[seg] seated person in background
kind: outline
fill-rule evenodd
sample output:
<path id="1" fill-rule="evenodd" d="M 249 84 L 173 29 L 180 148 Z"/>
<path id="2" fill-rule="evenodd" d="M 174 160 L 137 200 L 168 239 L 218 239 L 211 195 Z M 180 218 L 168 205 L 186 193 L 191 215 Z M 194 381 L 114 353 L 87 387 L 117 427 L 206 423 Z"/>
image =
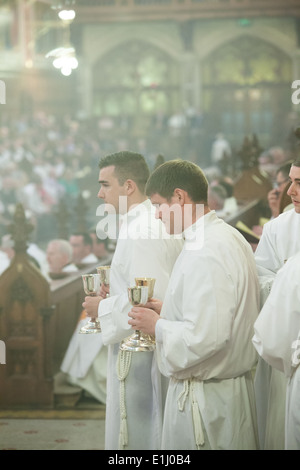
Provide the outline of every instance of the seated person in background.
<path id="1" fill-rule="evenodd" d="M 54 239 L 49 242 L 46 250 L 47 260 L 49 267 L 49 273 L 56 273 L 75 272 L 79 270 L 72 261 L 73 252 L 71 244 L 67 240 L 61 239 Z"/>
<path id="2" fill-rule="evenodd" d="M 102 334 L 80 334 L 79 332 L 82 326 L 84 326 L 88 320 L 85 310 L 83 310 L 80 319 L 72 336 L 60 367 L 60 380 L 61 382 L 81 389 L 81 393 L 88 397 L 92 397 L 101 403 L 106 403 L 107 358 L 108 352 L 107 346 L 103 344 Z"/>
<path id="3" fill-rule="evenodd" d="M 224 177 L 224 178 L 219 179 L 218 183 L 219 185 L 224 187 L 226 191 L 227 196 L 224 203 L 224 207 L 223 209 L 225 213 L 225 215 L 231 215 L 238 211 L 238 206 L 236 198 L 234 196 L 234 185 L 232 180 L 228 177 Z"/>
<path id="4" fill-rule="evenodd" d="M 226 198 L 226 191 L 224 187 L 218 184 L 216 185 L 210 185 L 208 188 L 208 204 L 211 210 L 215 210 L 217 215 L 222 218 L 226 217 L 225 216 L 224 205 Z"/>
<path id="5" fill-rule="evenodd" d="M 291 167 L 291 161 L 278 168 L 276 172 L 274 188 L 268 194 L 268 202 L 271 213 L 271 218 L 277 217 L 280 213 L 280 209 L 281 197 L 289 181 L 289 174 Z M 291 208 L 293 207 L 291 201 Z"/>
<path id="6" fill-rule="evenodd" d="M 7 234 L 2 236 L 1 245 L 1 249 L 7 256 L 10 261 L 14 256 L 15 254 L 14 246 L 14 242 L 12 239 L 10 234 Z"/>
<path id="7" fill-rule="evenodd" d="M 274 177 L 275 171 L 274 164 L 272 160 L 271 156 L 268 151 L 263 151 L 259 156 L 258 161 L 258 165 L 259 171 L 268 177 L 272 179 Z"/>
<path id="8" fill-rule="evenodd" d="M 97 232 L 97 234 L 95 230 L 93 230 L 89 232 L 89 233 L 93 241 L 93 252 L 98 259 L 98 260 L 102 260 L 107 258 L 110 256 L 109 245 L 110 240 L 107 238 L 107 234 L 104 232 Z"/>
<path id="9" fill-rule="evenodd" d="M 79 334 L 81 327 L 85 325 L 88 320 L 85 310 L 83 310 L 75 330 L 71 338 L 60 368 L 59 379 L 61 384 L 65 384 L 81 389 L 80 393 L 93 398 L 102 403 L 106 403 L 106 391 L 107 347 L 103 345 L 102 334 L 90 335 Z M 108 252 L 106 248 L 108 239 L 103 240 L 99 239 L 94 231 L 89 233 L 79 233 L 73 234 L 70 238 L 71 243 L 67 242 L 70 246 L 71 250 L 71 258 L 73 248 L 73 260 L 79 264 L 99 261 L 97 254 L 104 258 L 108 257 Z M 98 249 L 96 252 L 92 253 L 93 240 Z M 90 360 L 91 356 L 93 360 L 92 366 Z"/>
<path id="10" fill-rule="evenodd" d="M 93 263 L 97 263 L 98 259 L 93 252 L 93 240 L 88 232 L 78 232 L 70 235 L 69 241 L 72 247 L 73 252 L 72 259 L 73 263 L 77 265 Z"/>

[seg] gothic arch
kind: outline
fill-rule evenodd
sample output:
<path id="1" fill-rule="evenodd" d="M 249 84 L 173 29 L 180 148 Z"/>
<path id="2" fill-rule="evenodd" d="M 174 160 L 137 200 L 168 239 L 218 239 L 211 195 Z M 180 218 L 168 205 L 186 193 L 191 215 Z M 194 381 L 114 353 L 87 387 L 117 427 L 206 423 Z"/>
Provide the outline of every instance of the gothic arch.
<path id="1" fill-rule="evenodd" d="M 168 28 L 165 32 L 158 31 L 157 33 L 153 34 L 153 29 L 148 29 L 147 27 L 135 26 L 129 30 L 127 26 L 114 28 L 105 35 L 96 33 L 98 31 L 93 31 L 88 40 L 89 45 L 88 50 L 89 62 L 92 69 L 95 65 L 102 57 L 120 47 L 126 42 L 133 41 L 142 42 L 140 41 L 146 42 L 165 52 L 167 54 L 173 59 L 179 61 L 182 54 L 182 43 L 177 30 L 170 31 Z"/>
<path id="2" fill-rule="evenodd" d="M 269 43 L 284 53 L 291 58 L 292 58 L 297 47 L 294 41 L 293 41 L 279 30 L 268 26 L 255 25 L 249 29 L 243 30 L 237 27 L 233 27 L 229 25 L 225 25 L 218 31 L 215 27 L 211 33 L 207 34 L 204 38 L 200 39 L 198 34 L 196 35 L 195 42 L 196 46 L 195 47 L 197 55 L 201 61 L 205 59 L 222 46 L 235 40 L 236 39 L 248 36 L 252 37 L 256 39 L 260 39 L 265 42 Z M 197 43 L 200 45 L 197 47 Z"/>
<path id="3" fill-rule="evenodd" d="M 212 46 L 212 51 L 203 59 L 201 65 L 203 90 L 203 107 L 209 119 L 207 132 L 213 134 L 219 131 L 224 132 L 232 142 L 239 143 L 245 135 L 254 133 L 259 135 L 264 145 L 283 145 L 287 132 L 284 123 L 291 109 L 290 88 L 292 77 L 292 62 L 291 53 L 287 54 L 284 47 L 277 47 L 277 42 L 264 40 L 249 33 L 241 35 L 235 35 L 231 41 L 223 41 L 218 48 Z"/>
<path id="4" fill-rule="evenodd" d="M 92 71 L 93 81 L 94 113 L 100 115 L 129 115 L 134 116 L 149 115 L 162 110 L 167 113 L 171 112 L 174 102 L 178 101 L 181 75 L 178 62 L 161 48 L 146 39 L 136 41 L 135 35 L 125 41 L 102 54 L 95 63 Z"/>

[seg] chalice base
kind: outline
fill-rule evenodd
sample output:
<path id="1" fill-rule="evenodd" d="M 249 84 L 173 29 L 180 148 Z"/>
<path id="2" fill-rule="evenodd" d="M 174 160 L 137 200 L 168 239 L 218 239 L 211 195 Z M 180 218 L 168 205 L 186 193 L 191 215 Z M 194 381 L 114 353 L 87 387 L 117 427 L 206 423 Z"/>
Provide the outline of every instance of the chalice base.
<path id="1" fill-rule="evenodd" d="M 120 350 L 135 352 L 145 352 L 154 351 L 155 349 L 155 342 L 150 335 L 144 335 L 140 332 L 139 331 L 135 331 L 135 333 L 123 340 L 121 344 L 120 345 Z"/>
<path id="2" fill-rule="evenodd" d="M 101 331 L 100 323 L 98 319 L 91 319 L 80 329 L 79 333 L 82 334 L 91 334 L 100 333 Z"/>

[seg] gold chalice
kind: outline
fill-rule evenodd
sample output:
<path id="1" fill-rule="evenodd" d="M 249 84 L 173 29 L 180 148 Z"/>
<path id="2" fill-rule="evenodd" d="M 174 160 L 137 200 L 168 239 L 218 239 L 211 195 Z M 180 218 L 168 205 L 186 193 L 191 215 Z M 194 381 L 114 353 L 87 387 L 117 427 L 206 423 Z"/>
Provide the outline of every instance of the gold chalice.
<path id="1" fill-rule="evenodd" d="M 100 276 L 100 280 L 102 285 L 109 286 L 110 284 L 110 266 L 106 265 L 108 266 L 101 266 L 97 267 L 97 272 Z M 106 297 L 109 297 L 109 295 L 107 292 Z"/>
<path id="2" fill-rule="evenodd" d="M 139 330 L 135 330 L 133 334 L 124 340 L 122 342 L 120 346 L 121 350 L 136 352 L 147 351 L 153 351 L 155 348 L 155 343 L 150 335 L 145 335 L 141 332 Z M 142 285 L 137 285 L 133 287 L 128 288 L 128 297 L 131 305 L 136 306 L 138 305 L 141 306 L 147 302 L 153 295 L 153 289 L 151 292 L 151 285 L 154 289 L 155 278 L 153 283 L 148 282 L 148 285 L 145 285 L 146 278 L 139 278 L 143 280 Z M 150 287 L 150 292 L 151 296 L 149 296 L 149 285 Z"/>
<path id="3" fill-rule="evenodd" d="M 148 301 L 153 297 L 155 284 L 156 280 L 155 278 L 143 277 L 136 277 L 135 280 L 137 286 L 148 286 Z M 142 338 L 144 342 L 150 343 L 150 342 L 155 345 L 155 338 L 152 336 L 147 334 L 141 333 Z"/>
<path id="4" fill-rule="evenodd" d="M 155 284 L 156 280 L 155 278 L 140 277 L 136 277 L 135 280 L 136 285 L 139 286 L 148 286 L 148 301 L 153 297 L 154 289 Z"/>
<path id="5" fill-rule="evenodd" d="M 84 290 L 87 296 L 95 296 L 99 295 L 100 288 L 101 284 L 101 279 L 99 274 L 83 274 L 82 277 Z M 89 334 L 100 333 L 101 331 L 99 319 L 96 317 L 90 317 L 87 323 L 80 329 L 79 333 L 84 334 Z"/>

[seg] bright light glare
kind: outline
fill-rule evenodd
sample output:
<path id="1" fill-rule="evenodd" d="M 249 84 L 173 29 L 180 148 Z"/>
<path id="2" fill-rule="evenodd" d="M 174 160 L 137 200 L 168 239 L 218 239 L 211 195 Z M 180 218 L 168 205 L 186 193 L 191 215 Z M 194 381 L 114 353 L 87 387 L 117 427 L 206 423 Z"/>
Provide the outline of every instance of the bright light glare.
<path id="1" fill-rule="evenodd" d="M 59 18 L 64 21 L 73 20 L 75 18 L 76 14 L 74 10 L 62 10 L 58 12 L 58 14 Z"/>
<path id="2" fill-rule="evenodd" d="M 53 65 L 55 68 L 59 69 L 63 66 L 63 62 L 62 58 L 56 58 L 55 60 L 54 58 Z"/>
<path id="3" fill-rule="evenodd" d="M 61 72 L 64 76 L 68 76 L 71 75 L 72 71 L 72 69 L 71 68 L 67 66 L 63 66 L 60 71 L 61 71 Z"/>
<path id="4" fill-rule="evenodd" d="M 55 68 L 60 69 L 62 74 L 68 76 L 72 73 L 72 70 L 77 68 L 79 64 L 77 59 L 75 55 L 75 49 L 71 47 L 68 48 L 62 47 L 53 50 L 49 52 L 46 56 L 46 58 L 53 57 L 52 63 Z"/>
<path id="5" fill-rule="evenodd" d="M 69 60 L 70 67 L 73 69 L 76 69 L 78 66 L 78 61 L 75 57 L 71 57 Z"/>

